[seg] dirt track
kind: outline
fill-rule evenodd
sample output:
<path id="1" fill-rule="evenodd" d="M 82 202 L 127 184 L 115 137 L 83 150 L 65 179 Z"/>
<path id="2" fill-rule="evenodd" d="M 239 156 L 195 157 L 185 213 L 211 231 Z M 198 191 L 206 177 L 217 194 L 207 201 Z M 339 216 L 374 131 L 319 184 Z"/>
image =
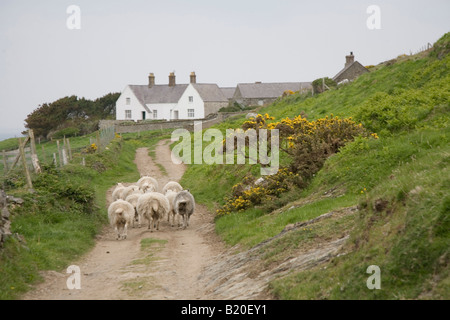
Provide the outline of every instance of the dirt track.
<path id="1" fill-rule="evenodd" d="M 203 286 L 197 280 L 208 261 L 223 250 L 220 241 L 215 237 L 212 216 L 205 207 L 197 204 L 195 213 L 191 218 L 191 225 L 185 230 L 181 230 L 168 224 L 166 220 L 161 223 L 160 230 L 152 233 L 144 226 L 140 228 L 129 228 L 127 240 L 117 241 L 111 227 L 106 227 L 98 238 L 95 247 L 79 261 L 72 263 L 80 267 L 81 275 L 81 289 L 68 290 L 66 282 L 70 274 L 52 271 L 44 273 L 45 281 L 24 296 L 24 299 L 184 299 L 208 299 Z M 151 175 L 157 179 L 161 188 L 170 180 L 179 181 L 185 170 L 185 166 L 172 164 L 170 150 L 165 141 L 161 141 L 156 148 L 156 162 L 163 166 L 168 175 L 164 175 L 149 155 L 147 148 L 137 149 L 135 162 L 141 175 Z M 108 190 L 107 199 L 110 204 L 112 190 Z M 144 241 L 144 247 L 140 244 L 143 239 L 154 239 Z"/>
<path id="2" fill-rule="evenodd" d="M 129 228 L 127 240 L 115 241 L 116 235 L 111 227 L 107 226 L 97 239 L 95 247 L 82 258 L 71 263 L 80 267 L 81 279 L 81 288 L 69 290 L 66 283 L 71 274 L 51 271 L 44 273 L 45 281 L 23 296 L 23 299 L 93 299 L 128 299 L 191 300 L 195 299 L 228 300 L 236 299 L 249 300 L 273 299 L 268 290 L 268 282 L 291 272 L 310 269 L 340 254 L 347 254 L 341 251 L 348 237 L 348 233 L 332 235 L 309 246 L 301 246 L 282 261 L 268 265 L 264 263 L 264 250 L 279 238 L 293 232 L 305 224 L 321 223 L 329 219 L 338 219 L 343 216 L 355 214 L 357 207 L 351 207 L 327 213 L 317 218 L 287 226 L 281 233 L 247 250 L 242 251 L 238 248 L 226 248 L 214 232 L 213 217 L 204 206 L 197 204 L 190 226 L 184 230 L 172 227 L 164 220 L 160 225 L 160 231 L 150 232 L 145 225 L 140 228 Z M 171 153 L 166 141 L 160 141 L 156 147 L 156 158 L 154 163 L 146 148 L 137 149 L 135 161 L 141 175 L 150 175 L 158 179 L 161 189 L 168 180 L 179 181 L 185 170 L 184 165 L 174 165 L 171 160 Z M 163 174 L 155 162 L 163 166 L 168 174 Z M 107 198 L 110 203 L 113 188 L 108 191 Z"/>

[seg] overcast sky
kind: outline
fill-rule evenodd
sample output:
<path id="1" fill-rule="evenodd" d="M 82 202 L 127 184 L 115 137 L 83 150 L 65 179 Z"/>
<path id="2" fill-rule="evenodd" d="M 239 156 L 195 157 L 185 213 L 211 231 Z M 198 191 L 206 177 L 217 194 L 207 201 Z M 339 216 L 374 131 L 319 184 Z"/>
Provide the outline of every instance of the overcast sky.
<path id="1" fill-rule="evenodd" d="M 42 0 L 38 1 L 0 0 L 0 139 L 21 134 L 26 116 L 41 104 L 72 95 L 94 99 L 110 92 L 121 92 L 127 84 L 146 84 L 149 72 L 155 73 L 157 84 L 167 84 L 169 72 L 175 71 L 177 83 L 188 83 L 190 71 L 196 71 L 198 83 L 216 83 L 220 86 L 234 86 L 238 83 L 261 81 L 271 82 L 311 81 L 322 76 L 332 77 L 343 68 L 346 54 L 353 51 L 357 60 L 364 65 L 374 65 L 404 53 L 415 52 L 428 43 L 433 43 L 450 29 L 450 0 L 369 0 L 313 1 L 291 0 L 192 0 L 188 1 L 174 0 L 155 1 L 133 0 L 69 0 Z M 366 13 L 370 5 L 379 6 L 381 29 L 368 29 L 367 19 L 373 22 L 374 12 Z M 80 8 L 80 29 L 68 29 L 67 21 L 74 23 L 72 12 L 67 14 L 67 9 L 71 4 Z"/>

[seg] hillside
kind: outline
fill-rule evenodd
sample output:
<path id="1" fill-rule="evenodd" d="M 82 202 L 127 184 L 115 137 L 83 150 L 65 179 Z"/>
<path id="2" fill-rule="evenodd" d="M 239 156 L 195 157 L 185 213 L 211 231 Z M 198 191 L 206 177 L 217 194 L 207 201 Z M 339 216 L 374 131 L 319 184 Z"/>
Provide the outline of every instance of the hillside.
<path id="1" fill-rule="evenodd" d="M 401 56 L 378 65 L 352 83 L 314 96 L 294 94 L 263 108 L 255 119 L 235 118 L 212 127 L 223 132 L 228 128 L 280 129 L 280 169 L 276 175 L 261 177 L 260 164 L 189 165 L 180 182 L 193 193 L 201 208 L 189 230 L 175 230 L 164 224 L 161 232 L 150 234 L 139 228 L 130 230 L 130 237 L 118 244 L 107 221 L 106 210 L 112 187 L 118 182 L 134 183 L 143 171 L 138 169 L 135 161 L 139 152 L 148 166 L 154 160 L 152 173 L 159 171 L 163 179 L 174 179 L 168 160 L 169 147 L 160 140 L 169 140 L 171 131 L 156 131 L 117 135 L 103 152 L 87 153 L 83 151 L 90 142 L 89 135 L 71 140 L 76 148 L 73 162 L 61 168 L 53 168 L 50 158 L 43 166 L 43 173 L 33 175 L 33 192 L 29 192 L 19 168 L 1 181 L 7 193 L 23 199 L 23 205 L 10 205 L 11 235 L 0 250 L 0 299 L 17 299 L 46 277 L 42 275 L 43 269 L 61 285 L 56 288 L 47 282 L 41 283 L 48 297 L 35 290 L 28 296 L 72 299 L 87 292 L 70 293 L 65 286 L 67 266 L 75 263 L 87 268 L 83 279 L 87 289 L 94 289 L 93 298 L 109 297 L 144 298 L 249 299 L 449 299 L 450 202 L 448 165 L 450 161 L 449 127 L 450 111 L 449 33 L 443 36 L 430 51 L 413 56 Z M 373 267 L 380 270 L 381 289 L 369 289 Z M 38 152 L 55 152 L 54 142 L 43 142 Z M 193 271 L 177 267 L 190 264 L 189 260 L 202 260 Z M 157 147 L 163 145 L 167 158 L 158 161 Z M 4 141 L 4 148 L 15 148 L 16 140 Z M 186 247 L 195 248 L 197 255 L 186 254 Z M 90 286 L 89 281 L 106 286 L 99 289 Z M 211 212 L 216 216 L 212 225 Z M 86 166 L 80 165 L 84 156 Z"/>
<path id="2" fill-rule="evenodd" d="M 252 182 L 259 176 L 257 165 L 234 165 L 190 166 L 181 182 L 194 192 L 198 200 L 208 205 L 210 209 L 225 213 L 216 218 L 216 231 L 230 245 L 237 245 L 243 251 L 279 235 L 282 231 L 324 214 L 354 208 L 340 218 L 327 219 L 292 231 L 270 242 L 258 256 L 264 266 L 259 273 L 298 254 L 301 248 L 319 246 L 336 238 L 349 237 L 338 253 L 319 265 L 270 281 L 270 292 L 280 299 L 444 299 L 450 298 L 448 265 L 450 244 L 449 229 L 450 180 L 448 175 L 449 151 L 450 80 L 448 51 L 450 34 L 446 34 L 437 42 L 432 50 L 415 56 L 402 56 L 379 65 L 352 83 L 313 97 L 305 95 L 292 95 L 260 110 L 269 122 L 279 123 L 281 119 L 303 116 L 314 125 L 337 117 L 341 119 L 350 117 L 379 139 L 356 137 L 353 142 L 347 143 L 335 154 L 329 156 L 320 168 L 300 183 L 286 184 L 285 190 L 275 195 L 269 192 L 269 200 L 253 199 L 257 192 Z M 382 290 L 369 290 L 365 283 L 370 275 L 366 271 L 370 265 L 377 265 L 381 271 Z M 240 118 L 217 126 L 221 129 L 241 127 L 246 119 Z M 288 156 L 280 159 L 285 168 L 292 168 L 293 158 Z M 249 191 L 239 193 L 240 186 Z M 245 200 L 257 205 L 247 206 Z"/>

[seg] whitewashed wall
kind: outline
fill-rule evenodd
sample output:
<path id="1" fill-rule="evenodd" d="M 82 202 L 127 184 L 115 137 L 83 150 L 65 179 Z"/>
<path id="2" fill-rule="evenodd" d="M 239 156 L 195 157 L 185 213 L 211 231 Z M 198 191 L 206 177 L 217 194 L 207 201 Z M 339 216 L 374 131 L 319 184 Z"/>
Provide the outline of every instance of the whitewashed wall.
<path id="1" fill-rule="evenodd" d="M 147 108 L 152 112 L 147 115 L 147 120 L 171 120 L 171 110 L 175 108 L 178 105 L 175 103 L 161 103 L 159 104 L 146 104 Z M 153 110 L 157 110 L 157 118 L 155 119 L 153 115 Z"/>
<path id="2" fill-rule="evenodd" d="M 174 110 L 179 110 L 179 119 L 199 119 L 204 118 L 204 103 L 201 97 L 196 89 L 190 84 L 189 84 L 185 91 L 178 102 L 177 106 Z M 188 117 L 188 109 L 194 109 L 194 118 Z M 189 102 L 189 96 L 193 96 L 193 102 Z"/>
<path id="3" fill-rule="evenodd" d="M 142 120 L 142 112 L 146 110 L 144 108 L 141 104 L 132 91 L 128 85 L 122 92 L 116 103 L 116 120 L 134 120 L 132 121 Z M 125 119 L 125 110 L 131 110 L 132 114 L 131 119 Z M 130 98 L 130 105 L 126 105 L 126 98 Z M 147 119 L 150 117 L 146 114 Z"/>

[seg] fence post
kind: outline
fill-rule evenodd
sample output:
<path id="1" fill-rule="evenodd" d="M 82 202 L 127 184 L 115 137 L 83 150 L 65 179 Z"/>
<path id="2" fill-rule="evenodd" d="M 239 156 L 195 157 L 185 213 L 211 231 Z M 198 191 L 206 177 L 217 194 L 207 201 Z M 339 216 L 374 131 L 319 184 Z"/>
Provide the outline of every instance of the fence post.
<path id="1" fill-rule="evenodd" d="M 56 168 L 58 166 L 57 163 L 56 153 L 53 153 L 53 163 Z"/>
<path id="2" fill-rule="evenodd" d="M 100 130 L 96 131 L 96 140 L 97 148 L 97 152 L 100 152 L 100 131 L 98 131 Z"/>
<path id="3" fill-rule="evenodd" d="M 63 166 L 62 161 L 62 154 L 60 146 L 60 143 L 58 139 L 57 142 L 57 146 L 59 161 L 59 166 L 61 167 Z"/>
<path id="4" fill-rule="evenodd" d="M 19 148 L 20 156 L 22 159 L 22 163 L 24 168 L 24 172 L 26 176 L 27 182 L 29 189 L 32 189 L 32 183 L 31 178 L 27 165 L 25 156 L 24 147 L 26 143 L 26 140 L 23 144 L 22 142 L 22 138 L 19 138 Z"/>
<path id="5" fill-rule="evenodd" d="M 32 164 L 36 173 L 41 173 L 41 168 L 39 162 L 39 161 L 36 150 L 35 139 L 34 134 L 32 129 L 30 129 L 28 133 L 30 138 L 31 154 L 31 158 Z"/>
<path id="6" fill-rule="evenodd" d="M 67 144 L 69 156 L 69 161 L 72 161 L 73 157 L 72 159 L 72 154 L 71 150 L 70 141 L 71 140 L 67 139 Z"/>

